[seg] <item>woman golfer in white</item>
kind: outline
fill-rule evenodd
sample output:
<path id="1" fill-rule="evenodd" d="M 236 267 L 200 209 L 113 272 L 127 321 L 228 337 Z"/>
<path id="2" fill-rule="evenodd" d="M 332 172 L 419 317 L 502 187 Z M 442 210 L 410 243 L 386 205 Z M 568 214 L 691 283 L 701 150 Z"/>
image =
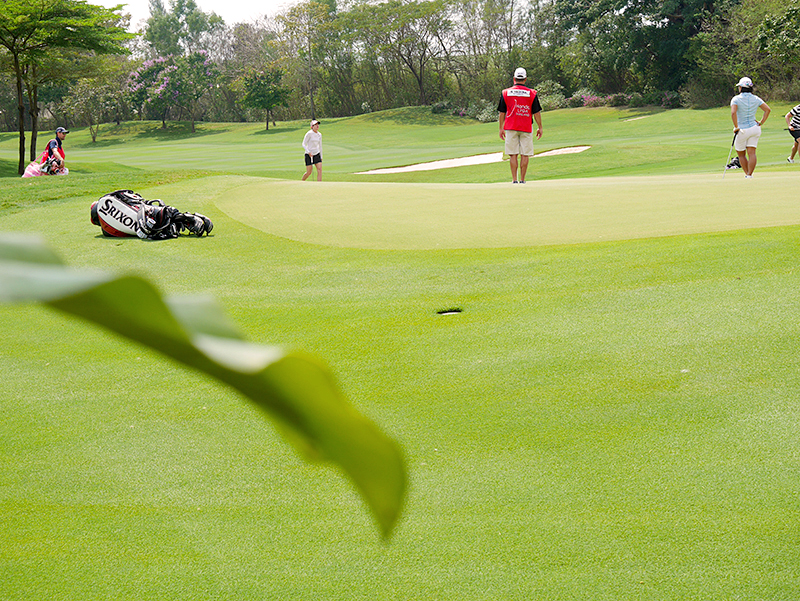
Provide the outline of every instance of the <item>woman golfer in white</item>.
<path id="1" fill-rule="evenodd" d="M 731 100 L 731 117 L 733 122 L 735 135 L 734 147 L 737 152 L 740 164 L 745 173 L 745 178 L 752 178 L 757 161 L 756 149 L 761 132 L 761 126 L 767 119 L 771 111 L 770 107 L 760 98 L 752 94 L 753 88 L 753 81 L 747 77 L 742 77 L 737 85 L 740 93 Z M 757 121 L 755 117 L 758 108 L 762 108 L 763 114 L 761 120 Z"/>
<path id="2" fill-rule="evenodd" d="M 311 120 L 311 128 L 305 135 L 302 145 L 305 152 L 305 157 L 306 171 L 302 177 L 303 182 L 311 175 L 313 167 L 316 166 L 317 176 L 317 181 L 322 181 L 322 143 L 321 139 L 322 135 L 319 131 L 320 122 L 316 120 Z"/>

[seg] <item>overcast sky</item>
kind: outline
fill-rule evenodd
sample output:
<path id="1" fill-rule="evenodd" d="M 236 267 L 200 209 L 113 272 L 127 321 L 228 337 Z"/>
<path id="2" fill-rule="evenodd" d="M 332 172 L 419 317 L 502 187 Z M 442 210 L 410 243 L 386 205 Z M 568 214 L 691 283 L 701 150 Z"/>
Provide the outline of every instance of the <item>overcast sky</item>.
<path id="1" fill-rule="evenodd" d="M 222 17 L 228 25 L 240 22 L 249 22 L 264 15 L 273 15 L 285 8 L 298 4 L 298 0 L 264 0 L 253 2 L 253 0 L 194 0 L 198 7 L 203 11 L 207 13 L 213 12 Z M 118 4 L 126 4 L 122 13 L 131 13 L 131 31 L 140 30 L 140 21 L 146 20 L 150 16 L 149 9 L 149 0 L 89 0 L 89 2 L 107 7 L 112 7 Z M 169 0 L 162 0 L 165 7 L 171 6 Z"/>

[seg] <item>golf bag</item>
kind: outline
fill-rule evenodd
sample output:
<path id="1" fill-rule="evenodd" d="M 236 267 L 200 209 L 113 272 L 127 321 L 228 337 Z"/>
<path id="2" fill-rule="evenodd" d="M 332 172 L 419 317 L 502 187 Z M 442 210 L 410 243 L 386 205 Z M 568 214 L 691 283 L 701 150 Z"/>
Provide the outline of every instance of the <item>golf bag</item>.
<path id="1" fill-rule="evenodd" d="M 54 156 L 40 163 L 33 162 L 28 165 L 22 177 L 34 177 L 44 175 L 67 175 L 69 172 L 67 168 L 60 166 Z"/>
<path id="2" fill-rule="evenodd" d="M 166 205 L 160 200 L 146 200 L 140 195 L 130 190 L 118 190 L 105 195 L 90 205 L 91 222 L 100 227 L 104 236 L 111 237 L 137 236 L 142 239 L 157 240 L 176 238 L 185 232 L 201 237 L 204 234 L 209 234 L 214 227 L 210 219 L 198 213 L 183 213 L 173 207 Z"/>
<path id="3" fill-rule="evenodd" d="M 726 165 L 726 170 L 729 169 L 734 169 L 741 168 L 741 166 L 739 161 L 739 157 L 737 156 L 738 157 L 734 157 L 732 161 Z"/>

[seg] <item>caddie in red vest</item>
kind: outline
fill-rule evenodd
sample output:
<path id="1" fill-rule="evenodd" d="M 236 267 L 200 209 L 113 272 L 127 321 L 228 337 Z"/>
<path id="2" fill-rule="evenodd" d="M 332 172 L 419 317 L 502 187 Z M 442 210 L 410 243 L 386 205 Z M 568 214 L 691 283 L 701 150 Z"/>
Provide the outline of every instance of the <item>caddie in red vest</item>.
<path id="1" fill-rule="evenodd" d="M 514 86 L 503 90 L 498 106 L 499 118 L 499 136 L 505 143 L 505 152 L 510 158 L 510 165 L 513 183 L 524 183 L 530 157 L 534 155 L 532 125 L 534 119 L 537 124 L 536 138 L 540 139 L 543 132 L 541 118 L 541 107 L 536 90 L 526 87 L 527 74 L 525 68 L 517 68 L 514 74 Z M 518 168 L 520 177 L 517 179 Z"/>
<path id="2" fill-rule="evenodd" d="M 48 159 L 55 158 L 59 165 L 63 167 L 65 156 L 65 152 L 63 148 L 63 142 L 66 136 L 69 132 L 65 127 L 58 127 L 55 131 L 56 137 L 48 142 L 48 144 L 45 150 L 40 157 L 40 163 L 45 163 Z"/>

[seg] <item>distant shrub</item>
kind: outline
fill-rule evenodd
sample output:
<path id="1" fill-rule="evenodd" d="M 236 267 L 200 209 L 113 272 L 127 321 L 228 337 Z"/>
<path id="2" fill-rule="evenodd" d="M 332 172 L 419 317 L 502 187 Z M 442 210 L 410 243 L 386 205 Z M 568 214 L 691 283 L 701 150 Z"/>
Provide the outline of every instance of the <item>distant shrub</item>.
<path id="1" fill-rule="evenodd" d="M 566 99 L 564 95 L 560 93 L 556 94 L 551 94 L 538 96 L 543 111 L 555 110 L 566 107 Z"/>
<path id="2" fill-rule="evenodd" d="M 565 90 L 561 84 L 552 80 L 546 80 L 534 86 L 534 88 L 540 96 L 555 96 L 559 95 L 564 96 Z"/>
<path id="3" fill-rule="evenodd" d="M 566 107 L 566 98 L 564 94 L 564 87 L 560 84 L 552 80 L 546 80 L 533 86 L 537 93 L 543 111 L 554 110 Z"/>
<path id="4" fill-rule="evenodd" d="M 372 111 L 371 105 L 366 101 L 361 104 L 361 111 L 363 114 L 367 113 L 371 113 Z"/>
<path id="5" fill-rule="evenodd" d="M 574 91 L 571 97 L 565 100 L 565 105 L 569 108 L 576 108 L 586 106 L 586 98 L 594 99 L 599 97 L 594 91 L 589 88 L 581 88 Z"/>
<path id="6" fill-rule="evenodd" d="M 583 106 L 588 107 L 595 107 L 606 106 L 608 103 L 608 97 L 593 95 L 587 95 L 583 97 Z"/>
<path id="7" fill-rule="evenodd" d="M 480 100 L 475 102 L 470 103 L 469 107 L 466 109 L 465 116 L 473 118 L 483 123 L 495 121 L 498 119 L 497 105 L 488 100 Z"/>
<path id="8" fill-rule="evenodd" d="M 576 94 L 571 97 L 566 99 L 565 103 L 566 107 L 571 108 L 578 108 L 583 106 L 583 96 Z"/>
<path id="9" fill-rule="evenodd" d="M 630 107 L 641 107 L 645 105 L 644 99 L 643 95 L 637 92 L 633 92 L 629 97 L 629 103 L 628 103 Z"/>
<path id="10" fill-rule="evenodd" d="M 618 93 L 610 96 L 608 102 L 609 106 L 615 107 L 628 106 L 630 101 L 630 96 L 626 94 L 622 93 Z"/>
<path id="11" fill-rule="evenodd" d="M 716 82 L 709 77 L 710 81 L 699 81 L 692 79 L 682 86 L 679 91 L 681 96 L 681 106 L 685 107 L 702 109 L 714 107 L 724 106 L 729 103 L 731 94 L 730 89 L 729 82 Z M 759 95 L 763 98 L 763 89 Z M 796 87 L 800 90 L 800 86 Z"/>
<path id="12" fill-rule="evenodd" d="M 448 101 L 441 101 L 436 103 L 431 106 L 431 112 L 434 114 L 441 114 L 446 113 L 450 111 L 454 108 L 451 101 L 447 100 Z"/>
<path id="13" fill-rule="evenodd" d="M 645 90 L 643 98 L 645 105 L 660 105 L 662 101 L 662 92 L 657 90 L 647 89 L 649 90 Z"/>
<path id="14" fill-rule="evenodd" d="M 680 108 L 682 105 L 681 96 L 679 92 L 673 91 L 664 91 L 661 98 L 661 107 L 669 109 Z"/>

